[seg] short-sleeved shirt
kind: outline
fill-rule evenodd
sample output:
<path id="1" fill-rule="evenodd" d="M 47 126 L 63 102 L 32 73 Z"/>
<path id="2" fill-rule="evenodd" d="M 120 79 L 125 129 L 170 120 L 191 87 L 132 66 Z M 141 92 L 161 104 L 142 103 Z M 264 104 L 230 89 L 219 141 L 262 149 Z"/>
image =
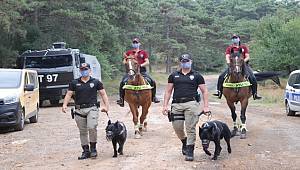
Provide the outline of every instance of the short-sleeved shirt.
<path id="1" fill-rule="evenodd" d="M 192 70 L 187 74 L 185 75 L 180 71 L 176 71 L 169 75 L 168 79 L 168 83 L 173 83 L 174 91 L 173 95 L 173 99 L 185 98 L 189 98 L 194 97 L 198 94 L 197 90 L 200 84 L 205 84 L 205 81 L 202 75 L 196 71 Z"/>
<path id="2" fill-rule="evenodd" d="M 241 44 L 243 45 L 241 45 L 238 47 L 231 45 L 226 48 L 226 55 L 229 54 L 230 56 L 231 52 L 231 50 L 232 48 L 234 52 L 238 52 L 240 47 L 241 49 L 242 47 L 242 56 L 245 57 L 245 54 L 248 53 L 249 55 L 249 48 L 245 45 Z"/>
<path id="3" fill-rule="evenodd" d="M 127 57 L 128 56 L 135 56 L 138 62 L 139 65 L 140 63 L 140 65 L 144 63 L 146 59 L 150 58 L 149 57 L 147 52 L 143 50 L 135 51 L 137 50 L 131 49 L 133 50 L 129 50 L 125 53 Z M 146 72 L 146 67 L 141 67 L 140 72 Z"/>
<path id="4" fill-rule="evenodd" d="M 97 91 L 104 89 L 103 84 L 97 79 L 90 77 L 90 78 L 86 83 L 81 80 L 81 78 L 76 79 L 72 81 L 69 85 L 69 90 L 75 92 L 75 103 L 76 105 L 87 104 L 96 104 L 97 102 Z"/>

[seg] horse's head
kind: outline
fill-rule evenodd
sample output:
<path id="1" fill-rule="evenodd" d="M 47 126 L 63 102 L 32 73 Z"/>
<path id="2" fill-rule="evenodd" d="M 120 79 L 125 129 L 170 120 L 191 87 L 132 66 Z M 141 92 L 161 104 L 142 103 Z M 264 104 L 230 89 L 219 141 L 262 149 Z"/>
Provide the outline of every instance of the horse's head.
<path id="1" fill-rule="evenodd" d="M 138 62 L 135 57 L 131 56 L 130 56 L 126 58 L 126 64 L 125 62 L 126 71 L 129 76 L 129 77 L 132 81 L 134 79 L 136 74 L 140 72 L 139 67 L 140 69 L 140 66 Z"/>
<path id="2" fill-rule="evenodd" d="M 242 48 L 240 48 L 238 52 L 235 52 L 232 48 L 231 51 L 230 60 L 229 73 L 232 74 L 230 73 L 239 74 L 244 74 L 244 57 L 242 55 Z"/>

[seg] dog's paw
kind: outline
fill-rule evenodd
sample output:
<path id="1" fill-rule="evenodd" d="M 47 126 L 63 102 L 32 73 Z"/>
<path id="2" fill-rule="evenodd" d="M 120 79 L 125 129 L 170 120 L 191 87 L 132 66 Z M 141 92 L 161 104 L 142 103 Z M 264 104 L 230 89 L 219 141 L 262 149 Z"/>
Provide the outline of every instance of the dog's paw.
<path id="1" fill-rule="evenodd" d="M 123 155 L 123 152 L 119 152 L 120 155 Z"/>
<path id="2" fill-rule="evenodd" d="M 229 149 L 228 147 L 228 153 L 231 153 L 232 152 L 230 147 Z"/>
<path id="3" fill-rule="evenodd" d="M 117 157 L 117 153 L 116 155 L 113 155 L 113 158 L 116 158 Z"/>

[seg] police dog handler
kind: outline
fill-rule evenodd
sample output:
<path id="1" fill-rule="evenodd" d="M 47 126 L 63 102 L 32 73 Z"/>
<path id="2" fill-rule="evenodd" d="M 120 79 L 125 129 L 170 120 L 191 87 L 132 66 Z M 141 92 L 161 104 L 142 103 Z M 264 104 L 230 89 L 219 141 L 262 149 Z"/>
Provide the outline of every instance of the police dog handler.
<path id="1" fill-rule="evenodd" d="M 162 111 L 164 115 L 167 115 L 168 109 L 168 103 L 170 99 L 173 89 L 174 89 L 173 98 L 171 106 L 171 117 L 169 114 L 169 119 L 171 119 L 173 128 L 174 128 L 175 132 L 182 143 L 182 154 L 186 156 L 185 159 L 187 161 L 194 161 L 194 148 L 196 137 L 196 126 L 199 120 L 200 108 L 200 97 L 197 90 L 199 88 L 202 93 L 204 102 L 204 107 L 203 109 L 204 113 L 210 112 L 208 105 L 208 92 L 203 76 L 198 73 L 191 68 L 192 64 L 192 57 L 188 54 L 184 54 L 179 58 L 181 69 L 172 73 L 168 78 L 168 84 L 166 88 L 164 96 L 163 111 Z"/>
<path id="2" fill-rule="evenodd" d="M 97 93 L 98 91 L 103 101 L 103 106 L 100 108 L 101 112 L 107 112 L 109 108 L 108 98 L 105 90 L 102 83 L 97 79 L 90 76 L 91 72 L 90 65 L 87 63 L 82 63 L 80 66 L 80 72 L 82 76 L 79 78 L 74 80 L 69 84 L 69 88 L 67 93 L 64 99 L 64 102 L 62 108 L 62 110 L 65 114 L 67 110 L 68 101 L 69 102 L 73 94 L 75 93 L 75 120 L 80 132 L 80 139 L 83 151 L 81 156 L 78 159 L 97 158 L 96 142 L 97 144 L 97 136 L 98 114 L 100 105 L 97 102 Z"/>

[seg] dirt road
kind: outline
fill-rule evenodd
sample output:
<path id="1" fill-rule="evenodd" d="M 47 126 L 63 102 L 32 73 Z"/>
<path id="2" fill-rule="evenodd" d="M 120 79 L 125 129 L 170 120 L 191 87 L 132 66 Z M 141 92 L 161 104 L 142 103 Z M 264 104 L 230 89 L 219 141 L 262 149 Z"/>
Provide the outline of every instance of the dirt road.
<path id="1" fill-rule="evenodd" d="M 300 169 L 300 117 L 287 117 L 282 106 L 272 108 L 260 106 L 251 99 L 247 112 L 247 129 L 248 127 L 247 139 L 242 140 L 237 137 L 232 138 L 231 142 L 232 148 L 232 154 L 228 154 L 226 150 L 225 141 L 221 142 L 223 150 L 218 160 L 214 161 L 202 151 L 199 138 L 197 138 L 195 153 L 195 161 L 191 162 L 186 162 L 181 154 L 181 143 L 174 133 L 171 125 L 161 113 L 161 104 L 152 105 L 148 119 L 149 129 L 144 134 L 141 139 L 134 139 L 133 132 L 133 125 L 128 106 L 121 108 L 115 104 L 115 97 L 110 97 L 111 109 L 110 114 L 113 121 L 119 120 L 124 122 L 128 129 L 128 139 L 125 145 L 124 155 L 117 158 L 112 158 L 113 152 L 111 143 L 106 141 L 104 130 L 106 126 L 108 118 L 102 113 L 100 117 L 98 129 L 98 158 L 94 160 L 89 159 L 78 162 L 77 158 L 81 153 L 79 137 L 79 133 L 75 123 L 70 117 L 70 114 L 62 114 L 59 107 L 46 107 L 40 109 L 40 113 L 39 122 L 35 124 L 26 124 L 24 131 L 20 132 L 2 132 L 0 135 L 0 170 L 13 169 L 106 169 L 185 169 L 259 169 Z M 225 103 L 225 99 L 219 100 L 210 95 L 210 107 L 213 113 L 213 119 L 224 121 L 232 128 L 232 122 L 229 109 Z M 208 86 L 212 90 L 215 85 L 216 76 L 206 76 Z M 163 88 L 160 88 L 158 92 L 162 98 Z M 215 146 L 211 144 L 210 149 L 212 152 Z M 200 119 L 199 126 L 203 123 Z"/>

